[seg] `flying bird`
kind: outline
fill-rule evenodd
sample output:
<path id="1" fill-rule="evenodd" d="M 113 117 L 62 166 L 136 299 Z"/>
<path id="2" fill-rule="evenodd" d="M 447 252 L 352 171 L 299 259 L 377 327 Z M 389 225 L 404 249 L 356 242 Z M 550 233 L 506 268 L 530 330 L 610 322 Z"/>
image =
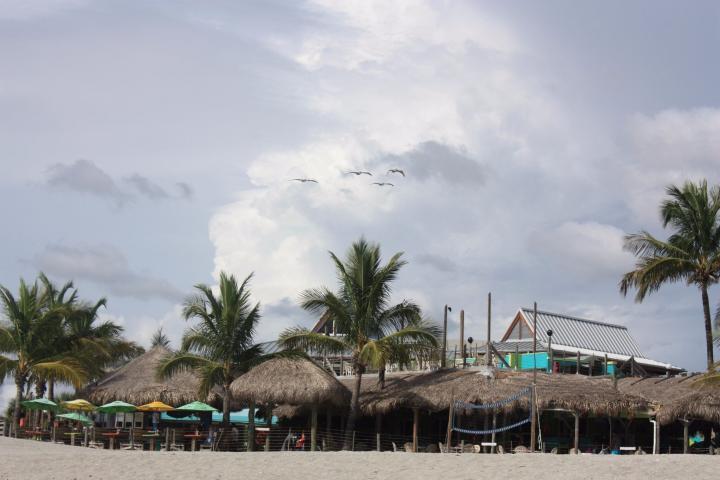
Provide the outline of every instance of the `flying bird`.
<path id="1" fill-rule="evenodd" d="M 389 186 L 394 187 L 394 184 L 387 182 L 373 182 L 373 185 L 377 185 L 381 187 L 385 186 Z"/>
<path id="2" fill-rule="evenodd" d="M 304 183 L 309 182 L 319 183 L 318 182 L 318 181 L 314 179 L 308 178 L 295 178 L 293 179 L 288 180 L 291 181 L 296 181 Z"/>
<path id="3" fill-rule="evenodd" d="M 361 175 L 365 175 L 372 176 L 372 173 L 371 173 L 367 171 L 350 171 L 346 172 L 347 175 L 352 174 L 353 174 L 357 176 Z"/>
<path id="4" fill-rule="evenodd" d="M 393 173 L 398 173 L 405 177 L 405 172 L 401 169 L 394 168 L 387 171 L 388 174 Z"/>

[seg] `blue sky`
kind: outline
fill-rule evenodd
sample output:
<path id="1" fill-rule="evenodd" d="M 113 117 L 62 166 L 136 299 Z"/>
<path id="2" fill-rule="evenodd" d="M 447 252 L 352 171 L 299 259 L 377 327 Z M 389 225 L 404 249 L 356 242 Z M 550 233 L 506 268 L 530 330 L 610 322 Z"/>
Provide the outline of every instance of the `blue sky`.
<path id="1" fill-rule="evenodd" d="M 667 184 L 701 178 L 720 183 L 720 65 L 714 59 L 720 43 L 720 8 L 716 2 L 430 2 L 318 1 L 196 2 L 72 0 L 0 1 L 0 193 L 6 226 L 0 231 L 0 283 L 15 288 L 20 277 L 33 278 L 41 269 L 58 282 L 73 278 L 85 298 L 109 297 L 105 316 L 123 324 L 129 337 L 143 344 L 161 324 L 177 342 L 185 326 L 178 307 L 196 282 L 213 283 L 222 268 L 243 277 L 254 270 L 254 293 L 265 308 L 261 339 L 271 339 L 286 326 L 313 321 L 296 306 L 301 289 L 335 282 L 327 251 L 343 252 L 361 234 L 381 243 L 386 254 L 403 251 L 409 263 L 397 283 L 396 297 L 416 300 L 437 320 L 445 303 L 466 310 L 469 335 L 483 337 L 486 292 L 493 291 L 496 337 L 520 307 L 538 301 L 541 308 L 627 325 L 648 357 L 700 370 L 704 357 L 699 291 L 681 286 L 667 287 L 640 305 L 619 296 L 617 282 L 634 260 L 621 250 L 623 233 L 646 229 L 662 235 L 656 208 Z M 394 182 L 393 188 L 373 186 L 370 178 L 343 175 L 349 169 L 371 170 L 375 181 Z M 316 177 L 318 185 L 287 182 L 294 177 Z M 406 170 L 405 179 L 385 172 L 394 166 Z M 712 289 L 711 300 L 718 303 L 720 290 Z"/>

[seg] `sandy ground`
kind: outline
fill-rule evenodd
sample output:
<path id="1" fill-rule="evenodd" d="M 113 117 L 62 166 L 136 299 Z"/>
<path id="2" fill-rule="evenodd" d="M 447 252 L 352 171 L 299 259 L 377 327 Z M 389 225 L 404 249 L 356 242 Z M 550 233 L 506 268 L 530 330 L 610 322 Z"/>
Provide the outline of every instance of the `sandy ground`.
<path id="1" fill-rule="evenodd" d="M 435 454 L 335 452 L 328 453 L 290 452 L 285 453 L 143 452 L 96 450 L 0 437 L 0 479 L 63 479 L 165 479 L 182 480 L 251 479 L 255 480 L 274 479 L 308 480 L 371 479 L 414 480 L 434 478 L 467 480 L 480 478 L 529 480 L 548 479 L 640 479 L 644 480 L 675 479 L 720 479 L 720 456 L 695 455 L 621 456 L 526 454 L 515 455 Z"/>

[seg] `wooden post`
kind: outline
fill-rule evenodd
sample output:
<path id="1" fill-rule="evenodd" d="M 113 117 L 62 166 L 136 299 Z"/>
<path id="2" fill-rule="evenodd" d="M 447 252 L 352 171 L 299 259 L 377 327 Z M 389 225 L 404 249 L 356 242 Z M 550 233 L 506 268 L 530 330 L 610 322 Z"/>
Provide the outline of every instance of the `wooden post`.
<path id="1" fill-rule="evenodd" d="M 497 414 L 495 410 L 493 408 L 492 421 L 492 427 L 493 431 L 491 435 L 491 443 L 496 443 L 496 433 L 495 431 L 497 423 Z M 495 453 L 495 446 L 491 446 L 490 449 L 490 453 Z"/>
<path id="2" fill-rule="evenodd" d="M 580 374 L 581 360 L 581 358 L 579 350 L 578 350 L 577 354 L 576 363 L 576 374 Z"/>
<path id="3" fill-rule="evenodd" d="M 574 445 L 575 453 L 579 455 L 579 432 L 580 428 L 579 415 L 577 412 L 574 412 Z"/>
<path id="4" fill-rule="evenodd" d="M 273 413 L 272 405 L 267 405 L 266 422 L 267 432 L 265 440 L 265 451 L 269 453 L 271 445 L 272 421 Z"/>
<path id="5" fill-rule="evenodd" d="M 166 451 L 170 451 L 170 432 L 169 427 L 166 427 L 165 430 L 165 449 Z"/>
<path id="6" fill-rule="evenodd" d="M 419 418 L 419 407 L 413 407 L 413 452 L 417 453 L 418 449 L 418 440 Z"/>
<path id="7" fill-rule="evenodd" d="M 536 422 L 536 402 L 535 398 L 536 392 L 536 382 L 537 372 L 536 357 L 537 335 L 537 302 L 534 303 L 533 318 L 533 381 L 530 398 L 531 404 L 531 428 L 530 451 L 535 453 L 536 447 L 536 431 L 537 427 Z"/>
<path id="8" fill-rule="evenodd" d="M 317 420 L 318 408 L 316 404 L 313 404 L 311 412 L 311 451 L 316 451 L 317 445 Z"/>
<path id="9" fill-rule="evenodd" d="M 683 454 L 687 454 L 688 452 L 689 430 L 689 421 L 685 419 L 680 420 L 683 424 Z"/>
<path id="10" fill-rule="evenodd" d="M 380 452 L 382 451 L 381 442 L 382 417 L 382 416 L 380 412 L 376 413 L 376 421 L 375 425 L 376 433 L 376 449 L 379 453 Z"/>
<path id="11" fill-rule="evenodd" d="M 447 330 L 448 310 L 449 308 L 447 303 L 444 308 L 443 332 L 442 354 L 441 359 L 441 368 L 446 368 L 447 352 Z"/>
<path id="12" fill-rule="evenodd" d="M 520 365 L 519 346 L 517 343 L 515 346 L 515 369 L 516 371 L 519 370 Z"/>
<path id="13" fill-rule="evenodd" d="M 449 408 L 448 421 L 447 426 L 446 445 L 446 453 L 450 453 L 450 444 L 452 440 L 452 419 L 454 415 L 454 389 L 451 393 L 451 400 Z"/>
<path id="14" fill-rule="evenodd" d="M 610 448 L 612 447 L 613 435 L 613 424 L 612 417 L 610 416 L 608 416 L 609 426 L 609 436 L 608 447 Z"/>
<path id="15" fill-rule="evenodd" d="M 464 310 L 461 310 L 460 313 L 460 351 L 462 359 L 462 368 L 464 369 L 466 365 L 465 354 L 465 350 L 464 345 L 465 347 L 464 332 Z"/>
<path id="16" fill-rule="evenodd" d="M 491 292 L 488 293 L 487 318 L 487 336 L 486 359 L 486 365 L 489 366 L 492 364 L 491 359 L 491 307 L 492 299 Z"/>
<path id="17" fill-rule="evenodd" d="M 604 375 L 607 376 L 608 374 L 608 356 L 609 355 L 605 354 L 604 359 Z"/>
<path id="18" fill-rule="evenodd" d="M 248 414 L 247 440 L 247 451 L 250 452 L 254 451 L 255 437 L 255 405 L 254 401 L 249 403 Z"/>

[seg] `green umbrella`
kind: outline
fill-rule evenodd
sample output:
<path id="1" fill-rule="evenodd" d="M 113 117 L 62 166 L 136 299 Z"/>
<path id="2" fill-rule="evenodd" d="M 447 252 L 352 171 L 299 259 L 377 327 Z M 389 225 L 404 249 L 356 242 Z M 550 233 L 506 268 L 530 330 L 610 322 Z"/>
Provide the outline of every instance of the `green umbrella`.
<path id="1" fill-rule="evenodd" d="M 69 413 L 57 415 L 57 418 L 61 418 L 67 420 L 78 421 L 88 426 L 93 424 L 93 421 L 89 418 L 81 413 L 73 412 L 74 413 Z"/>
<path id="2" fill-rule="evenodd" d="M 44 398 L 35 398 L 37 399 L 28 400 L 21 402 L 21 405 L 30 410 L 50 410 L 55 411 L 58 407 L 56 403 L 48 399 Z"/>
<path id="3" fill-rule="evenodd" d="M 125 413 L 134 412 L 138 409 L 133 405 L 125 402 L 119 401 L 114 401 L 96 408 L 97 411 L 103 413 Z"/>
<path id="4" fill-rule="evenodd" d="M 217 409 L 205 403 L 198 401 L 196 401 L 191 403 L 184 405 L 175 409 L 176 411 L 199 412 L 217 412 Z"/>

